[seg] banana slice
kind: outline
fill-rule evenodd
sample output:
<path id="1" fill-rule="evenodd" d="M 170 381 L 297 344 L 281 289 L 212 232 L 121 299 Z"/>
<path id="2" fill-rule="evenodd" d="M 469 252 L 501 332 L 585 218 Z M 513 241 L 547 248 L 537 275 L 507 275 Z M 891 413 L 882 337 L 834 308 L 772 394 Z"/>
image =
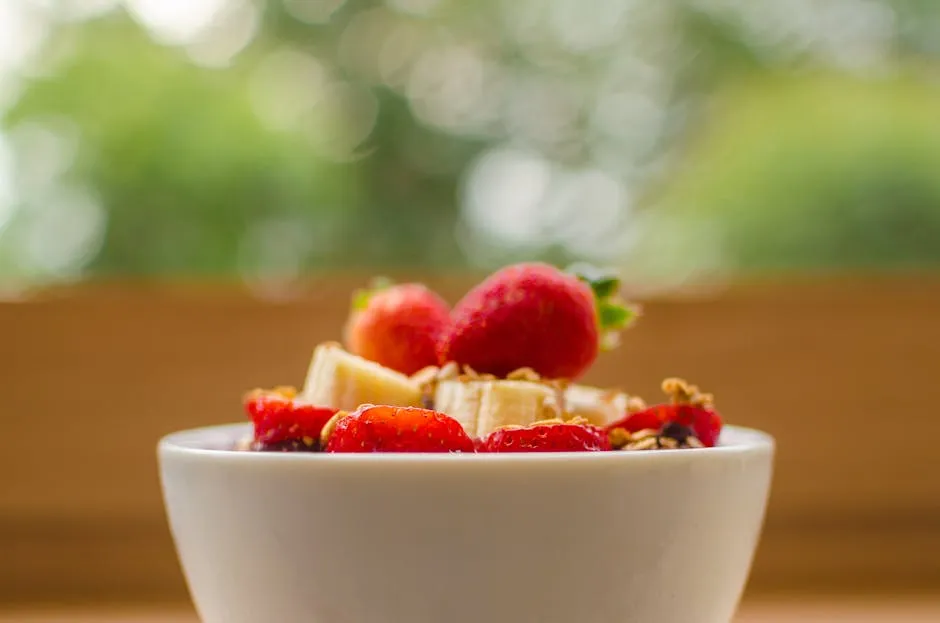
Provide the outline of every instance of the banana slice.
<path id="1" fill-rule="evenodd" d="M 502 426 L 513 425 L 526 426 L 539 420 L 554 417 L 559 414 L 555 390 L 541 383 L 517 380 L 469 380 L 449 379 L 438 382 L 434 397 L 434 408 L 458 420 L 471 436 L 483 437 Z"/>
<path id="2" fill-rule="evenodd" d="M 570 385 L 565 392 L 566 411 L 572 416 L 580 416 L 597 426 L 605 426 L 623 417 L 626 412 L 629 398 L 627 394 L 622 392 L 581 385 Z"/>
<path id="3" fill-rule="evenodd" d="M 339 344 L 331 342 L 319 345 L 314 352 L 303 390 L 299 398 L 305 402 L 321 406 L 348 411 L 353 411 L 363 404 L 376 404 L 398 406 L 421 406 L 421 389 L 418 383 L 407 376 L 345 351 Z"/>
<path id="4" fill-rule="evenodd" d="M 478 417 L 483 391 L 483 387 L 488 381 L 475 380 L 471 381 L 461 381 L 456 379 L 438 381 L 433 396 L 433 405 L 435 410 L 446 414 L 460 422 L 466 432 L 473 437 L 476 433 Z"/>
<path id="5" fill-rule="evenodd" d="M 482 437 L 503 426 L 512 425 L 526 426 L 543 419 L 549 419 L 562 415 L 557 403 L 557 395 L 554 389 L 536 382 L 514 380 L 486 381 L 481 396 L 477 422 L 477 435 Z"/>

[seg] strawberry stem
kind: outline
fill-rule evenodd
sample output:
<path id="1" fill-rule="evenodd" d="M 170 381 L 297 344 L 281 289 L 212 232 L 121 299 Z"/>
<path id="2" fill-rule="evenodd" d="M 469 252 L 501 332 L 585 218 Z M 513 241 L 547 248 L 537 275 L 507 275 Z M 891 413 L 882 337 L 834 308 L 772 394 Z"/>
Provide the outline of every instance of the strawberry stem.
<path id="1" fill-rule="evenodd" d="M 620 332 L 628 327 L 638 317 L 638 310 L 621 299 L 619 292 L 621 283 L 619 277 L 611 271 L 605 271 L 588 264 L 575 264 L 567 270 L 592 288 L 594 295 L 598 321 L 598 325 L 601 331 L 600 344 L 602 350 L 612 350 L 619 345 Z"/>

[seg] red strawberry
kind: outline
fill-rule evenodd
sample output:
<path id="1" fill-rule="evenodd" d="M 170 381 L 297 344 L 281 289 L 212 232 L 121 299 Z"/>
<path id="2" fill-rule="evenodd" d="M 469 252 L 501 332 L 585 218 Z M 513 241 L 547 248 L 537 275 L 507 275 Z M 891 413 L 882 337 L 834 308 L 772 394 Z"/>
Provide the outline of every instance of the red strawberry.
<path id="1" fill-rule="evenodd" d="M 706 447 L 716 446 L 723 424 L 721 417 L 711 404 L 711 396 L 699 394 L 698 388 L 690 385 L 679 379 L 667 379 L 663 384 L 664 391 L 672 397 L 673 403 L 654 405 L 640 411 L 628 414 L 623 418 L 607 427 L 608 432 L 620 428 L 632 433 L 647 429 L 660 430 L 670 424 L 678 424 L 691 429 L 697 439 Z"/>
<path id="2" fill-rule="evenodd" d="M 633 433 L 646 429 L 659 430 L 671 423 L 676 423 L 690 428 L 696 437 L 704 446 L 709 447 L 716 445 L 722 426 L 721 416 L 713 410 L 700 406 L 685 404 L 661 404 L 649 407 L 645 410 L 629 414 L 622 419 L 607 427 L 608 432 L 619 427 Z"/>
<path id="3" fill-rule="evenodd" d="M 473 440 L 468 436 L 459 422 L 444 414 L 432 410 L 412 407 L 374 406 L 362 406 L 356 413 L 342 417 L 338 420 L 326 446 L 326 451 L 336 453 L 413 452 L 425 453 L 460 452 L 471 453 L 475 451 Z"/>
<path id="4" fill-rule="evenodd" d="M 602 344 L 611 345 L 617 332 L 629 322 L 632 312 L 612 299 L 620 285 L 616 278 L 598 275 L 591 279 L 563 272 L 547 264 L 527 263 L 510 266 L 496 272 L 470 291 L 453 309 L 451 326 L 438 344 L 438 363 L 442 365 L 451 361 L 470 366 L 476 371 L 504 377 L 515 370 L 529 366 L 543 377 L 573 379 L 582 375 L 594 361 Z"/>
<path id="5" fill-rule="evenodd" d="M 627 414 L 624 418 L 607 427 L 609 431 L 615 428 L 622 428 L 631 433 L 635 433 L 641 430 L 659 430 L 666 421 L 670 408 L 674 405 L 657 405 L 643 410 Z"/>
<path id="6" fill-rule="evenodd" d="M 300 449 L 299 442 L 311 450 L 317 447 L 321 430 L 337 411 L 334 409 L 302 404 L 295 401 L 295 391 L 290 388 L 279 388 L 272 391 L 255 390 L 247 394 L 244 399 L 244 406 L 254 425 L 254 435 L 255 445 L 261 449 Z"/>
<path id="7" fill-rule="evenodd" d="M 720 415 L 712 409 L 694 405 L 676 405 L 676 413 L 667 415 L 666 423 L 678 423 L 691 429 L 702 444 L 707 447 L 712 447 L 717 444 L 723 424 Z"/>
<path id="8" fill-rule="evenodd" d="M 479 452 L 503 453 L 510 452 L 560 452 L 603 451 L 612 450 L 606 431 L 595 426 L 572 422 L 566 423 L 559 421 L 555 422 L 537 423 L 527 427 L 509 427 L 498 429 L 485 438 L 478 449 Z"/>
<path id="9" fill-rule="evenodd" d="M 411 283 L 379 287 L 357 292 L 354 299 L 352 312 L 345 328 L 345 339 L 347 347 L 353 353 L 405 374 L 410 375 L 428 366 L 436 364 L 436 343 L 450 322 L 448 305 L 436 294 L 423 285 Z"/>

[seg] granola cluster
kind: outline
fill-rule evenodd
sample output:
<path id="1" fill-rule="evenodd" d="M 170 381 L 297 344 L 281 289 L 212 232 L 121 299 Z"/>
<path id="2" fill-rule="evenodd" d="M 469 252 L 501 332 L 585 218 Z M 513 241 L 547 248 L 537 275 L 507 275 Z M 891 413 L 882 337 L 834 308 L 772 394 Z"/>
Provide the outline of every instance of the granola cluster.
<path id="1" fill-rule="evenodd" d="M 614 428 L 608 434 L 612 447 L 618 450 L 644 450 L 665 449 L 700 448 L 705 446 L 695 436 L 691 428 L 680 424 L 668 423 L 658 430 L 654 429 L 643 429 L 634 433 L 629 432 L 622 428 Z"/>

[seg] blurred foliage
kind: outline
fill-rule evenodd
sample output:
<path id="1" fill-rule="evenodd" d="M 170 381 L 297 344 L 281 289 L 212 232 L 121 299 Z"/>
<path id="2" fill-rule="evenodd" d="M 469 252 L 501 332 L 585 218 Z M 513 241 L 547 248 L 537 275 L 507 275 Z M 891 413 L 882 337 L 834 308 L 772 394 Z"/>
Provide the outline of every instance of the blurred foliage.
<path id="1" fill-rule="evenodd" d="M 96 23 L 72 34 L 74 50 L 51 77 L 35 79 L 6 117 L 10 125 L 53 119 L 72 125 L 80 137 L 75 160 L 66 175 L 71 182 L 87 184 L 95 190 L 108 212 L 108 235 L 90 267 L 93 271 L 138 273 L 231 270 L 249 223 L 278 216 L 311 231 L 336 221 L 337 204 L 345 197 L 356 200 L 355 168 L 324 162 L 299 137 L 266 131 L 241 90 L 243 79 L 235 70 L 208 72 L 190 64 L 179 50 L 153 45 L 146 35 L 122 18 Z M 315 212 L 317 223 L 307 222 Z"/>
<path id="2" fill-rule="evenodd" d="M 687 272 L 697 265 L 722 265 L 738 271 L 917 268 L 940 265 L 940 177 L 936 173 L 940 155 L 940 86 L 904 78 L 860 81 L 825 75 L 792 77 L 767 76 L 727 92 L 708 125 L 694 136 L 685 157 L 688 166 L 665 188 L 647 222 L 639 255 L 652 255 L 664 239 L 675 238 L 666 246 L 682 244 L 674 223 L 695 224 L 700 232 L 713 232 L 718 244 L 704 245 L 688 244 L 685 256 L 672 258 Z"/>
<path id="3" fill-rule="evenodd" d="M 312 269 L 398 265 L 437 268 L 490 265 L 520 258 L 585 259 L 629 266 L 635 276 L 665 283 L 727 271 L 901 268 L 940 265 L 940 178 L 932 173 L 940 156 L 940 96 L 935 85 L 940 9 L 932 0 L 793 2 L 607 0 L 588 13 L 575 0 L 459 2 L 423 0 L 275 0 L 253 3 L 219 0 L 214 36 L 223 43 L 251 26 L 245 45 L 220 62 L 192 42 L 169 42 L 142 16 L 144 1 L 128 2 L 89 19 L 63 19 L 54 12 L 28 9 L 50 29 L 35 55 L 8 74 L 11 96 L 0 120 L 0 145 L 9 153 L 7 193 L 0 192 L 0 276 L 3 284 L 31 284 L 90 276 L 194 274 L 292 278 Z"/>

